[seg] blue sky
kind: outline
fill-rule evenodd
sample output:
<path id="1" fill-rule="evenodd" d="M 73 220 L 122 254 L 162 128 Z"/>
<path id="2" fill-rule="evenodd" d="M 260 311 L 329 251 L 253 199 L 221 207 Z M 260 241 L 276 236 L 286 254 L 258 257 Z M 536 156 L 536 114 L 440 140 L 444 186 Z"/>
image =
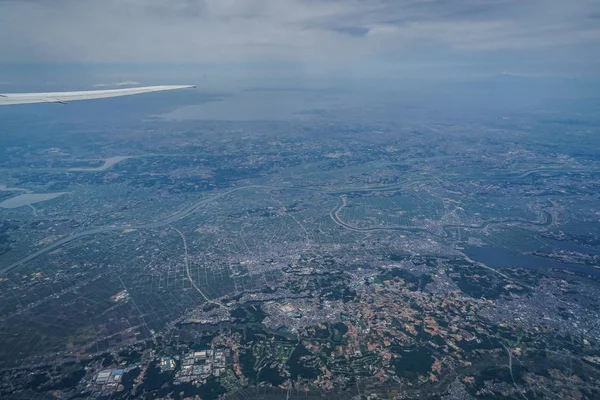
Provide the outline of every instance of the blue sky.
<path id="1" fill-rule="evenodd" d="M 78 65 L 86 85 L 103 85 L 123 82 L 192 79 L 204 79 L 221 85 L 246 80 L 283 82 L 290 79 L 460 79 L 502 75 L 529 78 L 559 77 L 564 78 L 596 77 L 600 72 L 600 2 L 594 0 L 349 0 L 0 0 L 0 85 L 22 79 L 28 72 L 42 77 L 44 82 L 60 79 L 48 65 Z"/>

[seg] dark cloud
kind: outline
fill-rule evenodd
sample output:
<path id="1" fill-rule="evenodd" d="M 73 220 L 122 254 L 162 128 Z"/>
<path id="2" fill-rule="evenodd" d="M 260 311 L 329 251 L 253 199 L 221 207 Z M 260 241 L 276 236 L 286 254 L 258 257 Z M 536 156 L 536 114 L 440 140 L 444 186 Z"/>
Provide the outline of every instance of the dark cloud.
<path id="1" fill-rule="evenodd" d="M 600 11 L 596 11 L 598 12 L 592 12 L 587 15 L 588 18 L 594 20 L 600 20 Z"/>
<path id="2" fill-rule="evenodd" d="M 334 31 L 356 37 L 363 37 L 367 35 L 369 31 L 369 29 L 364 27 L 354 26 L 356 27 L 346 27 L 332 28 Z"/>

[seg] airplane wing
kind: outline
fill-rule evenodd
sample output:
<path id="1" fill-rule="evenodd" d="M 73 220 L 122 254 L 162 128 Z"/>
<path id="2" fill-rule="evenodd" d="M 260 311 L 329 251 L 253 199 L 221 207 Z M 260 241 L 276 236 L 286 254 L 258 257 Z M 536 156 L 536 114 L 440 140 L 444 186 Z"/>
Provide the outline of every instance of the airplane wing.
<path id="1" fill-rule="evenodd" d="M 189 88 L 195 88 L 195 85 L 168 85 L 166 86 L 157 86 L 139 87 L 122 89 L 102 90 L 84 91 L 62 92 L 32 93 L 0 93 L 0 105 L 28 104 L 31 103 L 58 103 L 65 104 L 71 101 L 97 99 L 124 96 L 153 92 Z"/>

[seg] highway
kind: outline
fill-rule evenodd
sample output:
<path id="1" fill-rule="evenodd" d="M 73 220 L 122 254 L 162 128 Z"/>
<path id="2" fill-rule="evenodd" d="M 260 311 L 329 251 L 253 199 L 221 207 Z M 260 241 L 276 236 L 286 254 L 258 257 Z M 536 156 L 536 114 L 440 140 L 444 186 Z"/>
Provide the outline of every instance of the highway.
<path id="1" fill-rule="evenodd" d="M 77 233 L 59 240 L 29 255 L 14 263 L 0 269 L 0 273 L 6 273 L 19 266 L 59 247 L 83 237 L 108 232 L 122 231 L 126 229 L 135 229 L 139 230 L 148 229 L 152 229 L 168 225 L 182 219 L 195 212 L 199 207 L 224 197 L 230 194 L 243 190 L 264 188 L 268 189 L 272 187 L 257 185 L 249 185 L 251 186 L 238 187 L 216 195 L 203 199 L 184 209 L 162 220 L 138 225 L 122 224 L 124 225 L 113 225 L 91 229 Z"/>

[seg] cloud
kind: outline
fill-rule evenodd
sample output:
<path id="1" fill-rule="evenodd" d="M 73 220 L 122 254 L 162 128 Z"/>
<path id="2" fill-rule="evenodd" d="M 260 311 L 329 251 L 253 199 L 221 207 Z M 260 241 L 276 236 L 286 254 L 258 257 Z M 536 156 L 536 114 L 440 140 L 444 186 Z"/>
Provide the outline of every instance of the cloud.
<path id="1" fill-rule="evenodd" d="M 545 78 L 552 77 L 545 74 L 539 73 L 527 73 L 508 71 L 502 71 L 501 75 L 510 77 L 521 78 L 529 78 L 533 79 L 540 78 Z"/>
<path id="2" fill-rule="evenodd" d="M 140 83 L 135 81 L 121 81 L 123 82 L 103 83 L 94 84 L 93 87 L 99 87 L 97 88 L 104 87 L 114 87 L 129 86 L 133 86 L 140 85 Z"/>
<path id="3" fill-rule="evenodd" d="M 404 63 L 416 60 L 420 62 L 493 62 L 494 58 L 501 57 L 501 62 L 519 63 L 518 58 L 535 60 L 539 65 L 566 61 L 583 64 L 600 63 L 600 3 L 594 0 L 578 0 L 571 2 L 558 0 L 228 0 L 0 0 L 0 36 L 12 39 L 0 41 L 0 62 L 155 63 L 231 63 L 282 62 L 343 67 L 359 64 L 368 66 L 378 62 Z M 506 67 L 499 66 L 498 74 Z"/>

